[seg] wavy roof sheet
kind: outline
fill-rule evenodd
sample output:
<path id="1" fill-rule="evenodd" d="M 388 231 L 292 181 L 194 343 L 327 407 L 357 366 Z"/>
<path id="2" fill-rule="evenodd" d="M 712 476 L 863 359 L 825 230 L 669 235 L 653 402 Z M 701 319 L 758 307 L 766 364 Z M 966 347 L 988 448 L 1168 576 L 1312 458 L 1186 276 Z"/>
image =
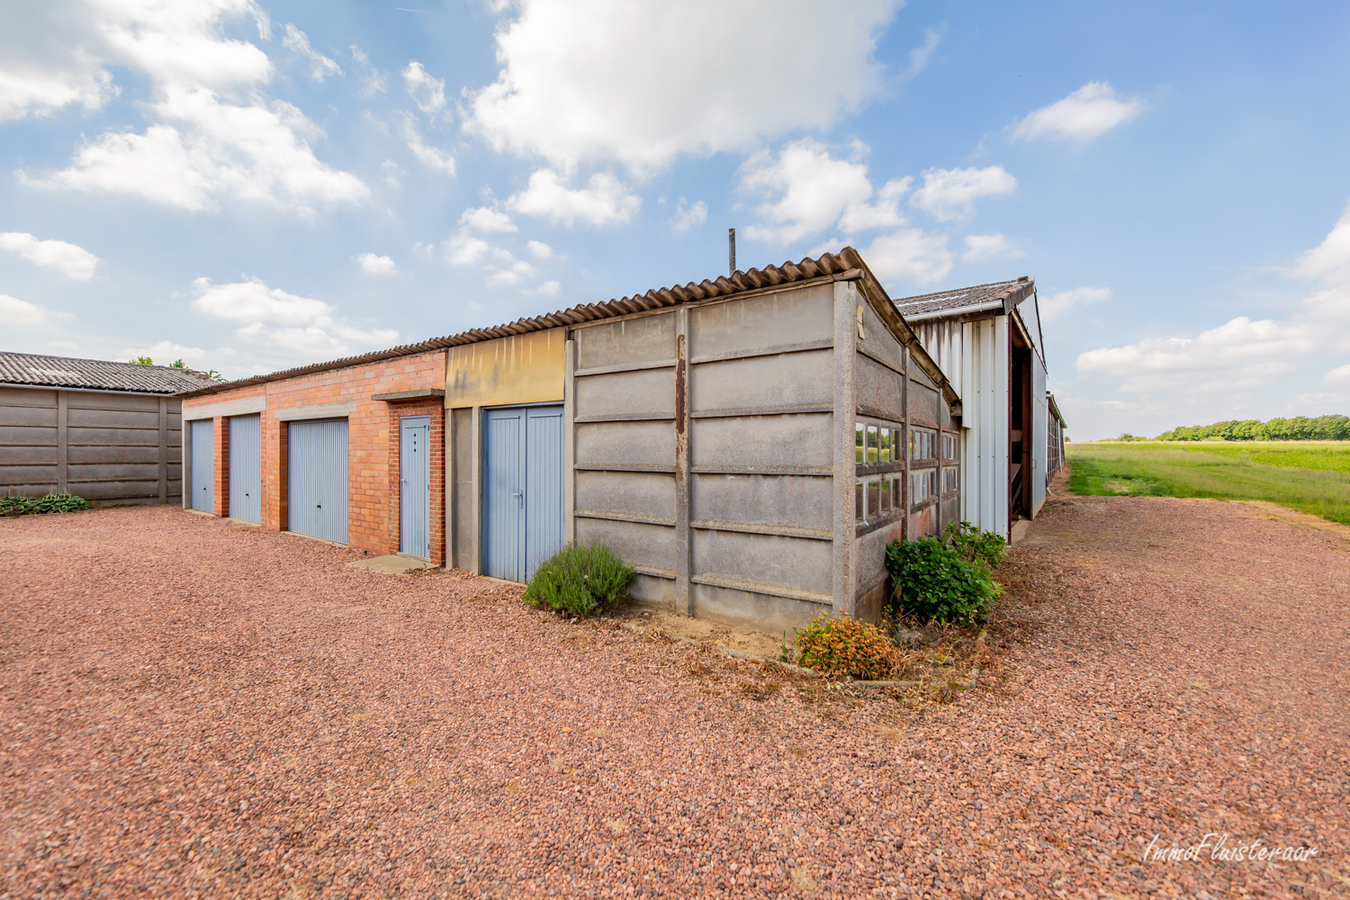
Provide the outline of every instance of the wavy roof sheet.
<path id="1" fill-rule="evenodd" d="M 960 315 L 991 306 L 1009 298 L 1015 306 L 1035 291 L 1034 279 L 1024 276 L 1014 280 L 972 286 L 957 289 L 898 299 L 893 302 L 904 317 L 926 317 L 936 315 Z"/>
<path id="2" fill-rule="evenodd" d="M 855 249 L 846 246 L 839 254 L 827 253 L 818 258 L 748 270 L 696 283 L 650 290 L 645 293 L 599 303 L 578 305 L 571 308 L 494 327 L 471 330 L 452 335 L 326 362 L 308 365 L 195 390 L 184 396 L 198 396 L 315 373 L 503 337 L 594 321 L 769 288 L 834 276 L 841 280 L 846 276 L 860 278 L 867 267 Z"/>
<path id="3" fill-rule="evenodd" d="M 8 352 L 0 352 L 0 384 L 16 384 L 59 388 L 104 390 L 169 395 L 198 390 L 216 383 L 189 370 L 172 367 Z"/>

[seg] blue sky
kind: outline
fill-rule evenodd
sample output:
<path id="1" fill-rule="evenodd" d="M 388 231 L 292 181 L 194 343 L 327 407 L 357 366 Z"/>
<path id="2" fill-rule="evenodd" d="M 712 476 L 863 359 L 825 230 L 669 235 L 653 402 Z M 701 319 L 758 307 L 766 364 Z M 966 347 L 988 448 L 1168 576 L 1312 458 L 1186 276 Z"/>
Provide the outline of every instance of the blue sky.
<path id="1" fill-rule="evenodd" d="M 853 244 L 896 297 L 1031 274 L 1039 283 L 1050 379 L 1077 439 L 1227 419 L 1350 411 L 1350 8 L 1343 4 L 1016 4 L 690 0 L 648 5 L 602 0 L 332 2 L 63 0 L 6 6 L 0 17 L 0 308 L 4 349 L 119 359 L 143 353 L 238 377 L 455 332 L 723 273 L 728 226 L 736 226 L 741 267 L 778 263 Z"/>

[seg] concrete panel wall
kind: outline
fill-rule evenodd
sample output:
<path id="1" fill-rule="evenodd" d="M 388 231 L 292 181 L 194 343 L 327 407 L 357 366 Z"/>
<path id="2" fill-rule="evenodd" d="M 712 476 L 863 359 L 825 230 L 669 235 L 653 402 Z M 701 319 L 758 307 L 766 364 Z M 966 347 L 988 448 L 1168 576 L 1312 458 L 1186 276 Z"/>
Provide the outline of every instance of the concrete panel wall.
<path id="1" fill-rule="evenodd" d="M 32 497 L 60 491 L 76 494 L 97 505 L 181 501 L 181 402 L 166 397 L 105 392 L 0 387 L 0 493 Z"/>
<path id="2" fill-rule="evenodd" d="M 723 418 L 697 418 L 692 422 L 691 457 L 694 469 L 729 469 L 738 471 L 811 470 L 821 474 L 829 474 L 834 458 L 831 436 L 831 413 L 724 417 Z"/>
<path id="3" fill-rule="evenodd" d="M 475 571 L 478 564 L 478 533 L 475 500 L 476 495 L 473 409 L 456 409 L 451 411 L 451 445 L 453 482 L 451 503 L 452 509 L 450 528 L 452 536 L 453 559 L 450 564 L 458 568 Z"/>
<path id="4" fill-rule="evenodd" d="M 855 376 L 858 414 L 902 423 L 905 414 L 904 397 L 905 380 L 903 374 L 882 365 L 867 356 L 858 354 Z M 933 399 L 937 398 L 934 391 Z"/>
<path id="5" fill-rule="evenodd" d="M 701 412 L 809 407 L 829 411 L 833 397 L 833 354 L 830 348 L 784 355 L 780 354 L 702 363 L 693 368 L 691 380 L 691 401 L 693 409 Z"/>
<path id="6" fill-rule="evenodd" d="M 833 285 L 823 285 L 796 290 L 749 297 L 692 309 L 690 315 L 690 360 L 695 363 L 722 356 L 742 356 L 781 347 L 793 347 L 811 343 L 830 343 L 833 339 Z"/>

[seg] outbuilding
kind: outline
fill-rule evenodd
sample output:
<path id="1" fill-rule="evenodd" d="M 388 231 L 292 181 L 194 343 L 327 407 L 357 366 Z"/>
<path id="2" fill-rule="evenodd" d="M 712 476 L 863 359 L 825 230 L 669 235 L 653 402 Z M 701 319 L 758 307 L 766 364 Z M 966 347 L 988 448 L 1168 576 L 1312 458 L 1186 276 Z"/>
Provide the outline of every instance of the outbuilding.
<path id="1" fill-rule="evenodd" d="M 215 383 L 198 373 L 180 368 L 0 351 L 0 495 L 37 497 L 52 493 L 74 493 L 96 506 L 181 502 L 181 400 L 175 395 Z"/>
<path id="2" fill-rule="evenodd" d="M 1046 370 L 1035 280 L 1025 276 L 1017 279 L 904 298 L 894 304 L 958 393 L 964 414 L 959 435 L 962 478 L 961 518 L 985 530 L 1009 537 L 1014 520 L 1034 518 L 1044 503 L 1050 474 L 1050 399 L 1046 387 Z M 1056 408 L 1055 427 L 1063 427 Z"/>
<path id="3" fill-rule="evenodd" d="M 676 611 L 780 631 L 799 626 L 824 611 L 876 619 L 885 599 L 884 547 L 892 540 L 935 532 L 960 517 L 959 396 L 855 249 L 837 254 L 748 271 L 386 350 L 185 393 L 187 481 L 211 487 L 210 513 L 248 518 L 254 507 L 234 506 L 239 492 L 261 498 L 255 522 L 378 552 L 396 552 L 521 583 L 565 542 L 606 541 L 639 571 L 635 597 Z"/>

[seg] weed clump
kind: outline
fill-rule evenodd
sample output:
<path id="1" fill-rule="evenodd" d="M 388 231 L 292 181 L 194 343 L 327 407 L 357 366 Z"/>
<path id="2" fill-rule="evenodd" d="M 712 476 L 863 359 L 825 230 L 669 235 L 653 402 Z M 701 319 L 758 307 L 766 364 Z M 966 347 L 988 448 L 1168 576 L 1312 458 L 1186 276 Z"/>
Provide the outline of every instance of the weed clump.
<path id="1" fill-rule="evenodd" d="M 902 616 L 911 617 L 920 622 L 932 621 L 968 625 L 982 622 L 1002 592 L 991 571 L 1004 558 L 1006 547 L 1002 537 L 980 531 L 968 522 L 951 525 L 941 537 L 926 536 L 914 541 L 891 543 L 886 550 L 886 566 L 894 579 L 892 602 Z"/>
<path id="2" fill-rule="evenodd" d="M 89 503 L 79 496 L 68 494 L 49 494 L 40 498 L 18 497 L 0 497 L 0 516 L 17 516 L 35 514 L 57 513 L 87 510 L 91 508 Z"/>
<path id="3" fill-rule="evenodd" d="M 814 669 L 828 676 L 853 678 L 861 680 L 880 680 L 891 674 L 898 660 L 898 649 L 877 627 L 854 619 L 846 615 L 836 616 L 820 615 L 797 633 L 798 664 Z"/>
<path id="4" fill-rule="evenodd" d="M 533 606 L 546 608 L 558 613 L 576 617 L 585 617 L 608 612 L 628 600 L 628 591 L 636 577 L 636 572 L 604 543 L 587 545 L 568 545 L 540 565 L 524 591 L 524 599 Z"/>

